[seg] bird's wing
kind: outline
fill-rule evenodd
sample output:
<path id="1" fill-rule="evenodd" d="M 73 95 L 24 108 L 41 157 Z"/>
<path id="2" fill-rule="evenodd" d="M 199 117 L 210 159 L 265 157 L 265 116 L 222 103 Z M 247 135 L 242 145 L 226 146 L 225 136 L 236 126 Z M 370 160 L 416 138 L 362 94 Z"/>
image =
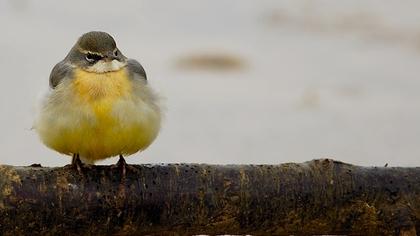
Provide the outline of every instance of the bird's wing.
<path id="1" fill-rule="evenodd" d="M 127 67 L 130 74 L 131 78 L 136 79 L 141 79 L 147 81 L 147 78 L 146 73 L 144 69 L 141 64 L 137 61 L 133 59 L 128 59 L 127 63 Z"/>
<path id="2" fill-rule="evenodd" d="M 54 67 L 51 72 L 49 79 L 49 83 L 50 87 L 54 89 L 63 79 L 70 76 L 72 72 L 72 68 L 71 65 L 70 65 L 64 61 L 62 61 L 57 64 Z"/>

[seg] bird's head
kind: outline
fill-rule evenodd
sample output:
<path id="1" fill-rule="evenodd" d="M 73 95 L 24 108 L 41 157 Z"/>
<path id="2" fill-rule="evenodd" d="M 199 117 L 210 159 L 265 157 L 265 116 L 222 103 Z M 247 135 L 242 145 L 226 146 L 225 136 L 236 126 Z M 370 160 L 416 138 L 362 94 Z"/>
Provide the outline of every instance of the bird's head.
<path id="1" fill-rule="evenodd" d="M 80 68 L 89 72 L 100 73 L 104 73 L 118 70 L 125 66 L 127 58 L 123 55 L 117 47 L 115 41 L 112 36 L 107 33 L 103 32 L 96 31 L 92 31 L 84 34 L 80 37 L 74 46 L 68 54 L 67 59 L 74 65 Z"/>

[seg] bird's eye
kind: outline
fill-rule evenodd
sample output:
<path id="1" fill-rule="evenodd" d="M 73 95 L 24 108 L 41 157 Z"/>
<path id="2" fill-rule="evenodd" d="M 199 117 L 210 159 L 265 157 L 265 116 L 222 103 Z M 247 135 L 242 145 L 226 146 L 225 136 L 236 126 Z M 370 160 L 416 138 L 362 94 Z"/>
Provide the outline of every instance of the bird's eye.
<path id="1" fill-rule="evenodd" d="M 118 54 L 118 50 L 117 49 L 114 53 L 115 56 L 118 56 L 119 52 Z"/>
<path id="2" fill-rule="evenodd" d="M 100 55 L 91 53 L 87 53 L 86 56 L 86 60 L 89 62 L 93 62 L 101 60 L 103 57 Z"/>

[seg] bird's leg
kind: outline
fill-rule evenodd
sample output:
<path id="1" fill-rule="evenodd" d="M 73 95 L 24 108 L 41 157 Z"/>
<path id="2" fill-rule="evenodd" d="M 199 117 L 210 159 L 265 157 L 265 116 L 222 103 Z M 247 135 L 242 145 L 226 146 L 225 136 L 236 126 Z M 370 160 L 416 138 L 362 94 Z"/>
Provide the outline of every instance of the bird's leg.
<path id="1" fill-rule="evenodd" d="M 126 168 L 127 164 L 123 156 L 120 153 L 119 157 L 119 161 L 117 162 L 117 166 L 120 168 L 121 172 L 122 179 L 125 179 L 126 173 Z"/>
<path id="2" fill-rule="evenodd" d="M 76 167 L 76 168 L 80 174 L 81 172 L 82 174 L 82 167 L 83 163 L 81 162 L 79 154 L 73 154 L 72 162 L 72 166 Z"/>
<path id="3" fill-rule="evenodd" d="M 74 165 L 75 165 L 78 159 L 80 160 L 79 155 L 80 154 L 75 154 L 77 153 L 73 154 L 72 159 L 72 160 L 71 164 Z"/>

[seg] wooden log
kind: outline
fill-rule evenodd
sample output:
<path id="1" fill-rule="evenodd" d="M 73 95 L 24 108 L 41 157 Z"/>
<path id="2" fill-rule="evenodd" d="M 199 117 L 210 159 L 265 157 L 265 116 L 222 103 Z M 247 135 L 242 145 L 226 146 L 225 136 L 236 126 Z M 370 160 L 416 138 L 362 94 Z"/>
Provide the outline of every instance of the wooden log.
<path id="1" fill-rule="evenodd" d="M 361 167 L 326 159 L 299 164 L 289 163 L 278 165 L 216 165 L 194 164 L 127 165 L 125 175 L 119 166 L 84 166 L 80 170 L 70 165 L 57 168 L 0 166 L 0 235 L 141 235 L 242 234 L 265 235 L 314 234 L 392 235 L 415 235 L 420 228 L 420 168 Z"/>

